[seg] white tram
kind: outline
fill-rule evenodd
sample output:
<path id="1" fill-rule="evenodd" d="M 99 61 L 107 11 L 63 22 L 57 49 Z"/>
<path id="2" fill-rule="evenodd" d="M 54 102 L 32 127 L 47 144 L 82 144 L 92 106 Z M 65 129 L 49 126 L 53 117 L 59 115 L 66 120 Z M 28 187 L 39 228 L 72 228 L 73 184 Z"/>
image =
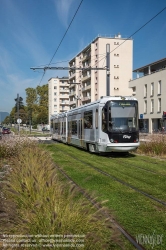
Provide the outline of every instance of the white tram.
<path id="1" fill-rule="evenodd" d="M 138 111 L 138 103 L 136 98 L 130 97 L 120 97 L 122 96 L 114 97 L 103 97 L 99 100 L 71 110 L 67 112 L 62 113 L 51 116 L 51 127 L 52 139 L 60 141 L 67 144 L 71 144 L 88 150 L 91 152 L 99 153 L 106 152 L 127 152 L 132 151 L 137 149 L 139 145 Z"/>

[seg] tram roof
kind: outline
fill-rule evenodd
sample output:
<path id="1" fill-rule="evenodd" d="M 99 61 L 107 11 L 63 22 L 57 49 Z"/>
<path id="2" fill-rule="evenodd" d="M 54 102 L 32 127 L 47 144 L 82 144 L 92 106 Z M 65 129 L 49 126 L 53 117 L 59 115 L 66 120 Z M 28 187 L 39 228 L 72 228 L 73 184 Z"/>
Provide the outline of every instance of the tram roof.
<path id="1" fill-rule="evenodd" d="M 98 103 L 105 104 L 107 101 L 112 100 L 138 100 L 135 97 L 131 96 L 101 96 L 101 98 L 99 100 L 83 105 L 72 109 L 66 112 L 61 113 L 52 115 L 51 118 L 52 119 L 56 118 L 57 117 L 65 117 L 68 113 L 72 113 L 81 109 L 81 108 L 85 108 L 96 104 Z"/>

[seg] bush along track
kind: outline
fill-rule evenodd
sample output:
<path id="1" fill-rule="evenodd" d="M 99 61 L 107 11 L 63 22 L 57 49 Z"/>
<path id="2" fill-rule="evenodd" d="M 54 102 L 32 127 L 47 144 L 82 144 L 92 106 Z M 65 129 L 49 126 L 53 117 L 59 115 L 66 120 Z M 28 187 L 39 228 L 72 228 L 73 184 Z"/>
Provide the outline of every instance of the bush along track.
<path id="1" fill-rule="evenodd" d="M 103 157 L 91 154 L 79 149 L 61 144 L 43 146 L 52 152 L 52 157 L 67 174 L 80 186 L 84 189 L 91 191 L 95 191 L 97 196 L 99 196 L 99 200 L 108 199 L 107 207 L 113 210 L 113 213 L 117 221 L 133 236 L 138 239 L 140 235 L 149 237 L 153 236 L 155 241 L 155 236 L 162 236 L 162 242 L 155 242 L 155 249 L 166 249 L 166 243 L 165 226 L 166 222 L 165 213 L 166 213 L 165 204 L 161 204 L 137 191 L 128 186 L 125 186 L 121 183 L 109 178 L 109 176 L 105 176 L 98 172 L 96 168 L 97 168 L 135 187 L 165 203 L 165 193 L 166 189 L 165 184 L 165 176 L 161 176 L 141 169 L 134 168 L 129 165 L 120 163 L 116 158 L 114 159 L 107 157 Z M 139 156 L 131 156 L 127 158 L 123 157 L 119 160 L 124 162 L 132 157 L 139 163 Z M 146 249 L 151 249 L 150 240 L 146 242 L 142 241 L 143 245 Z M 150 162 L 146 166 L 145 162 L 143 167 L 147 168 L 154 167 Z M 161 172 L 164 172 L 165 166 L 158 164 Z M 151 157 L 149 161 L 154 161 Z M 88 166 L 90 165 L 94 166 L 95 168 Z"/>
<path id="2" fill-rule="evenodd" d="M 9 159 L 10 165 L 9 171 L 5 176 L 1 184 L 2 189 L 1 204 L 1 209 L 0 214 L 4 213 L 0 218 L 0 223 L 1 241 L 5 241 L 5 235 L 20 235 L 19 240 L 14 239 L 17 246 L 10 242 L 6 243 L 6 248 L 19 249 L 27 249 L 25 245 L 25 235 L 31 236 L 28 249 L 51 249 L 55 248 L 55 238 L 49 240 L 51 235 L 60 235 L 61 242 L 57 249 L 64 249 L 64 245 L 67 244 L 69 250 L 72 242 L 74 249 L 121 249 L 122 243 L 118 232 L 114 225 L 110 220 L 109 211 L 102 204 L 102 202 L 98 203 L 98 208 L 93 206 L 82 196 L 80 196 L 78 189 L 70 183 L 62 181 L 58 174 L 49 154 L 44 150 L 40 148 L 34 143 L 24 146 L 19 152 L 15 151 L 15 156 Z M 40 238 L 35 238 L 38 234 L 47 236 L 43 242 Z M 70 242 L 64 241 L 63 236 L 71 235 Z M 80 234 L 80 242 L 76 242 L 74 236 Z"/>

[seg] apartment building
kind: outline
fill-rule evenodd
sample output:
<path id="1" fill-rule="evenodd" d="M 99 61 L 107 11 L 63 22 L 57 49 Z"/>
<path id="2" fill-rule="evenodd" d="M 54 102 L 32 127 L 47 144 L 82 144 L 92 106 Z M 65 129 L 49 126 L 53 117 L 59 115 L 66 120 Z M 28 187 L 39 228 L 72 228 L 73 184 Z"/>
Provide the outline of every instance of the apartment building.
<path id="1" fill-rule="evenodd" d="M 129 86 L 133 89 L 133 95 L 138 99 L 139 105 L 139 122 L 140 130 L 143 132 L 151 133 L 160 129 L 164 127 L 166 131 L 166 73 L 166 58 L 162 59 L 154 62 L 134 70 L 133 72 L 137 73 L 137 78 L 129 82 Z"/>
<path id="2" fill-rule="evenodd" d="M 128 96 L 132 95 L 132 91 L 129 87 L 129 82 L 132 78 L 133 54 L 133 40 L 131 39 L 126 40 L 119 34 L 114 37 L 99 37 L 95 38 L 92 42 L 72 59 L 70 60 L 69 65 L 70 68 L 69 73 L 69 82 L 72 83 L 69 87 L 69 104 L 70 108 L 82 105 L 98 100 L 102 96 L 106 96 L 107 94 L 106 89 L 107 75 L 109 72 L 109 85 L 110 91 L 109 96 L 115 96 L 124 95 Z M 110 48 L 110 70 L 108 73 L 106 70 L 106 45 L 109 44 Z M 93 70 L 89 68 L 102 68 L 105 70 Z M 81 68 L 79 69 L 73 69 L 75 68 Z M 84 67 L 84 70 L 80 69 Z"/>
<path id="3" fill-rule="evenodd" d="M 49 99 L 48 97 L 49 107 L 49 113 L 48 111 L 49 117 L 49 122 L 50 120 L 50 116 L 53 114 L 64 112 L 69 110 L 69 90 L 68 77 L 64 77 L 60 78 L 56 77 L 56 78 L 53 77 L 48 80 L 48 91 Z"/>

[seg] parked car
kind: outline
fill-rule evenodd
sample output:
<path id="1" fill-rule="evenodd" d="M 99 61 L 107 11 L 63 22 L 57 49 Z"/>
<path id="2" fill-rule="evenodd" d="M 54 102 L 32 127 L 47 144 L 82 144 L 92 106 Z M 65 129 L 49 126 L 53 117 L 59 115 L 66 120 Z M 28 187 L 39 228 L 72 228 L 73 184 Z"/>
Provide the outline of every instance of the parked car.
<path id="1" fill-rule="evenodd" d="M 10 134 L 11 132 L 9 128 L 3 127 L 2 132 L 2 134 Z"/>
<path id="2" fill-rule="evenodd" d="M 48 131 L 49 131 L 47 127 L 43 127 L 42 130 L 43 132 Z"/>

